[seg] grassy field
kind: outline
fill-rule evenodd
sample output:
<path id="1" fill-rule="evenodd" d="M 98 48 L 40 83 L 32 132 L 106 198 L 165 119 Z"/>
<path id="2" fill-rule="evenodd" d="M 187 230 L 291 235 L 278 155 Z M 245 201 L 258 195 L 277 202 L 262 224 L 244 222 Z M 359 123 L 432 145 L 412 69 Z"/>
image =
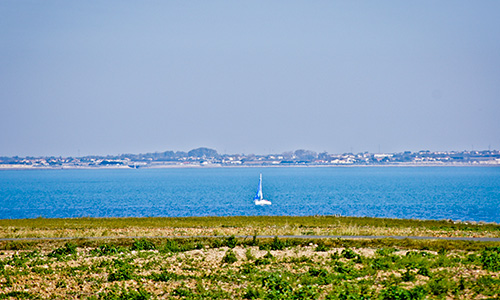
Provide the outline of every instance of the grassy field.
<path id="1" fill-rule="evenodd" d="M 415 235 L 452 236 L 498 236 L 498 225 L 456 223 L 448 221 L 427 221 L 334 217 L 216 217 L 208 218 L 79 219 L 0 220 L 1 237 L 82 236 L 90 233 L 111 238 L 95 240 L 82 238 L 74 240 L 0 241 L 0 299 L 239 299 L 496 299 L 500 298 L 500 243 L 486 242 L 395 239 L 257 239 L 256 234 L 334 234 L 346 233 L 394 235 L 401 232 L 411 232 Z M 177 235 L 187 235 L 212 232 L 222 236 L 215 238 L 154 238 L 167 232 Z M 248 238 L 236 238 L 230 234 L 248 233 Z M 142 233 L 150 237 L 138 239 L 128 238 Z"/>
<path id="2" fill-rule="evenodd" d="M 40 218 L 34 219 L 8 220 L 0 220 L 0 238 L 53 237 L 147 236 L 216 235 L 253 235 L 257 233 L 262 235 L 376 235 L 464 237 L 500 237 L 500 224 L 474 224 L 459 222 L 445 221 L 363 218 L 328 216 L 295 217 L 281 216 L 267 216 L 239 217 L 210 217 L 188 218 L 105 218 L 49 219 Z"/>

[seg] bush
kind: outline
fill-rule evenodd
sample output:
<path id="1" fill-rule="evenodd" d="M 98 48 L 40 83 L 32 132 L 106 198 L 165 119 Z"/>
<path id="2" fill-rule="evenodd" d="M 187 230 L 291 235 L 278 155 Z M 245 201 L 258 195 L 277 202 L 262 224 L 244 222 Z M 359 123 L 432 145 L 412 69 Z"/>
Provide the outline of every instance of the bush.
<path id="1" fill-rule="evenodd" d="M 131 245 L 131 250 L 152 250 L 156 249 L 154 243 L 144 238 L 139 240 L 134 240 L 134 242 L 132 246 Z"/>
<path id="2" fill-rule="evenodd" d="M 326 277 L 328 275 L 328 271 L 324 269 L 322 269 L 310 268 L 308 272 L 310 276 L 317 277 Z"/>
<path id="3" fill-rule="evenodd" d="M 95 249 L 92 250 L 90 254 L 102 256 L 107 255 L 114 255 L 124 251 L 126 250 L 122 247 L 117 246 L 110 244 L 104 244 Z"/>
<path id="4" fill-rule="evenodd" d="M 230 248 L 235 248 L 238 242 L 234 235 L 233 235 L 229 237 L 224 240 L 224 245 Z"/>
<path id="5" fill-rule="evenodd" d="M 388 257 L 377 257 L 375 258 L 374 258 L 371 265 L 373 269 L 378 270 L 388 270 L 392 268 L 394 264 L 393 264 L 392 260 Z"/>
<path id="6" fill-rule="evenodd" d="M 248 261 L 249 260 L 254 260 L 255 258 L 250 248 L 248 248 L 245 253 L 245 255 Z"/>
<path id="7" fill-rule="evenodd" d="M 223 247 L 224 243 L 220 238 L 217 238 L 213 240 L 211 244 L 211 248 L 218 248 Z"/>
<path id="8" fill-rule="evenodd" d="M 135 278 L 134 269 L 134 267 L 128 263 L 120 260 L 116 260 L 113 262 L 113 266 L 117 269 L 113 272 L 110 272 L 108 276 L 108 281 L 119 281 L 130 280 Z"/>
<path id="9" fill-rule="evenodd" d="M 402 274 L 401 279 L 406 282 L 411 282 L 415 280 L 416 278 L 414 273 L 409 270 L 411 269 L 407 268 L 405 272 Z"/>
<path id="10" fill-rule="evenodd" d="M 9 259 L 7 264 L 17 267 L 25 267 L 29 260 L 29 258 L 21 253 L 21 254 L 18 255 L 14 254 L 11 259 Z M 0 263 L 1 270 L 2 270 L 3 272 L 5 263 L 2 260 Z"/>
<path id="11" fill-rule="evenodd" d="M 273 273 L 262 279 L 262 285 L 265 289 L 267 293 L 265 299 L 286 299 L 291 296 L 293 290 L 291 285 L 287 279 L 283 278 L 281 274 Z"/>
<path id="12" fill-rule="evenodd" d="M 370 290 L 368 286 L 364 285 L 356 284 L 352 284 L 348 282 L 345 282 L 341 285 L 334 285 L 332 290 L 326 297 L 326 299 L 331 300 L 359 300 L 372 299 Z"/>
<path id="13" fill-rule="evenodd" d="M 420 286 L 415 287 L 411 290 L 407 290 L 403 288 L 396 286 L 392 286 L 381 291 L 381 299 L 386 300 L 419 300 L 425 298 L 426 292 L 424 288 Z"/>
<path id="14" fill-rule="evenodd" d="M 222 263 L 232 264 L 238 260 L 235 253 L 230 249 L 226 252 L 226 253 L 222 260 Z"/>
<path id="15" fill-rule="evenodd" d="M 275 237 L 270 245 L 270 250 L 283 250 L 286 246 L 284 242 L 280 240 L 279 240 L 277 236 L 275 236 Z"/>
<path id="16" fill-rule="evenodd" d="M 259 258 L 255 260 L 255 264 L 256 266 L 265 265 L 271 264 L 271 260 L 267 259 L 263 257 Z"/>
<path id="17" fill-rule="evenodd" d="M 417 274 L 428 277 L 431 277 L 431 273 L 428 268 L 429 267 L 424 266 L 422 267 L 418 270 Z"/>
<path id="18" fill-rule="evenodd" d="M 347 259 L 352 259 L 356 257 L 358 255 L 352 250 L 347 248 L 345 249 L 341 252 L 341 256 Z"/>
<path id="19" fill-rule="evenodd" d="M 481 261 L 483 268 L 483 269 L 488 270 L 493 272 L 497 272 L 500 271 L 500 247 L 494 247 L 490 248 L 487 248 L 481 252 Z"/>
<path id="20" fill-rule="evenodd" d="M 158 281 L 165 282 L 172 280 L 175 280 L 184 279 L 185 277 L 164 270 L 163 272 L 159 273 L 154 273 L 148 276 L 148 277 L 154 281 Z"/>
<path id="21" fill-rule="evenodd" d="M 254 232 L 254 235 L 252 236 L 252 240 L 250 244 L 250 246 L 254 246 L 258 245 L 259 241 L 257 239 L 257 232 Z"/>
<path id="22" fill-rule="evenodd" d="M 242 265 L 241 264 L 240 271 L 243 274 L 250 274 L 254 273 L 256 269 L 254 264 L 248 263 L 246 263 Z"/>
<path id="23" fill-rule="evenodd" d="M 318 245 L 315 249 L 316 252 L 325 252 L 329 250 L 329 247 L 325 246 L 327 245 L 322 244 L 318 244 Z"/>
<path id="24" fill-rule="evenodd" d="M 74 244 L 70 243 L 67 243 L 63 246 L 65 247 L 55 249 L 55 250 L 48 254 L 49 257 L 53 257 L 58 258 L 69 255 L 73 255 L 77 253 L 76 250 L 77 246 Z"/>
<path id="25" fill-rule="evenodd" d="M 133 269 L 129 268 L 121 268 L 110 274 L 108 276 L 108 281 L 112 282 L 113 281 L 122 281 L 134 279 L 135 276 L 134 275 Z"/>
<path id="26" fill-rule="evenodd" d="M 393 254 L 397 250 L 394 248 L 381 248 L 377 250 L 376 249 L 376 254 L 380 256 L 389 256 Z"/>
<path id="27" fill-rule="evenodd" d="M 428 266 L 433 255 L 430 254 L 424 251 L 420 252 L 414 251 L 408 251 L 405 256 L 401 257 L 398 261 L 399 266 L 402 267 L 415 269 L 413 268 L 420 268 L 426 266 Z"/>
<path id="28" fill-rule="evenodd" d="M 328 271 L 322 268 L 318 269 L 314 268 L 310 268 L 308 272 L 308 276 L 302 276 L 301 279 L 301 283 L 304 285 L 311 284 L 324 285 L 329 284 L 332 282 L 333 276 L 328 276 L 330 275 Z"/>
<path id="29" fill-rule="evenodd" d="M 193 291 L 192 291 L 188 288 L 185 286 L 179 286 L 173 290 L 172 295 L 181 297 L 186 298 L 193 296 Z"/>
<path id="30" fill-rule="evenodd" d="M 357 271 L 357 269 L 353 267 L 352 263 L 344 263 L 341 261 L 336 261 L 335 263 L 334 270 L 339 273 L 342 274 L 351 275 L 355 275 Z"/>
<path id="31" fill-rule="evenodd" d="M 163 246 L 161 250 L 162 252 L 169 253 L 171 252 L 174 253 L 182 251 L 178 244 L 175 240 L 167 240 L 165 244 Z"/>
<path id="32" fill-rule="evenodd" d="M 286 243 L 281 240 L 280 240 L 276 235 L 271 243 L 264 243 L 259 245 L 259 249 L 262 250 L 282 250 L 287 246 Z"/>
<path id="33" fill-rule="evenodd" d="M 8 299 L 12 298 L 17 299 L 41 299 L 41 297 L 37 295 L 32 294 L 28 292 L 22 291 L 12 291 L 4 294 L 0 294 L 0 299 Z"/>
<path id="34" fill-rule="evenodd" d="M 139 289 L 135 289 L 131 288 L 127 289 L 123 288 L 120 290 L 116 287 L 110 291 L 106 293 L 100 293 L 98 299 L 109 300 L 145 300 L 151 299 L 151 296 L 147 291 L 140 287 Z"/>
<path id="35" fill-rule="evenodd" d="M 494 295 L 500 293 L 500 279 L 494 278 L 490 275 L 486 275 L 488 276 L 483 276 L 479 277 L 475 283 L 474 290 L 483 294 L 483 295 L 490 296 L 496 296 Z"/>
<path id="36" fill-rule="evenodd" d="M 246 291 L 243 296 L 244 299 L 258 299 L 262 297 L 262 293 L 257 289 L 250 286 L 248 287 L 247 287 Z"/>
<path id="37" fill-rule="evenodd" d="M 453 286 L 453 282 L 450 282 L 449 279 L 443 276 L 439 276 L 441 277 L 436 277 L 429 280 L 428 284 L 428 288 L 430 292 L 434 295 L 439 296 L 446 296 L 449 290 L 450 291 L 451 290 Z"/>
<path id="38" fill-rule="evenodd" d="M 302 300 L 303 299 L 316 299 L 318 298 L 318 294 L 317 287 L 316 287 L 309 285 L 305 285 L 307 286 L 302 286 L 295 290 L 292 295 L 291 298 L 292 299 Z"/>

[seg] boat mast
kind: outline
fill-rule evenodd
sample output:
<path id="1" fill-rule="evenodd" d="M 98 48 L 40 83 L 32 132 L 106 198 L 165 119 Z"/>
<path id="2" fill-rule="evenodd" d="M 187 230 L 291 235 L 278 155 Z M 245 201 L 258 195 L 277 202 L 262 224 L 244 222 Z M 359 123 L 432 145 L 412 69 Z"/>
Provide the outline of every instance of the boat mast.
<path id="1" fill-rule="evenodd" d="M 259 188 L 258 195 L 260 200 L 264 199 L 263 198 L 262 185 L 262 174 L 260 174 L 259 184 Z"/>

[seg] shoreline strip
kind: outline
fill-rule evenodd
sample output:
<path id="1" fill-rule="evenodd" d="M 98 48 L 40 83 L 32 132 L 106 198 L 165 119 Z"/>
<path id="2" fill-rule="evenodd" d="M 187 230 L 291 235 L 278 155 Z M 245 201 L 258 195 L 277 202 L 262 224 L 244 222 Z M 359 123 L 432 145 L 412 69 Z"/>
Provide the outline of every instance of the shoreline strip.
<path id="1" fill-rule="evenodd" d="M 500 242 L 500 238 L 482 237 L 443 237 L 421 236 L 381 236 L 363 235 L 359 236 L 347 235 L 258 235 L 254 237 L 259 239 L 274 238 L 276 237 L 284 239 L 395 239 L 402 240 L 400 239 L 421 240 L 441 240 L 464 241 L 487 242 Z M 91 237 L 42 237 L 20 238 L 0 238 L 0 242 L 11 241 L 38 241 L 61 240 L 94 240 L 117 239 L 179 239 L 202 238 L 227 238 L 231 236 L 197 235 L 191 236 L 113 236 Z M 233 235 L 237 238 L 253 238 L 253 236 L 245 235 Z"/>

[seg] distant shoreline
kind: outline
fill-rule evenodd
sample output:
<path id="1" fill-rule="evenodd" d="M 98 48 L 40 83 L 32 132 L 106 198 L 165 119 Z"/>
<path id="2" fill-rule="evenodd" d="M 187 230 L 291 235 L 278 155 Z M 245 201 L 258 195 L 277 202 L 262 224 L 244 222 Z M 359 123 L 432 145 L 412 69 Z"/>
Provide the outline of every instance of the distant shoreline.
<path id="1" fill-rule="evenodd" d="M 500 163 L 491 163 L 487 164 L 471 163 L 402 163 L 398 164 L 365 164 L 367 165 L 357 164 L 344 165 L 326 164 L 314 164 L 264 165 L 229 165 L 211 164 L 207 165 L 195 164 L 172 164 L 145 166 L 134 168 L 127 166 L 52 166 L 41 166 L 19 165 L 0 165 L 0 171 L 5 170 L 117 170 L 150 169 L 194 169 L 227 168 L 310 168 L 360 168 L 373 167 L 377 168 L 396 167 L 500 167 Z"/>

